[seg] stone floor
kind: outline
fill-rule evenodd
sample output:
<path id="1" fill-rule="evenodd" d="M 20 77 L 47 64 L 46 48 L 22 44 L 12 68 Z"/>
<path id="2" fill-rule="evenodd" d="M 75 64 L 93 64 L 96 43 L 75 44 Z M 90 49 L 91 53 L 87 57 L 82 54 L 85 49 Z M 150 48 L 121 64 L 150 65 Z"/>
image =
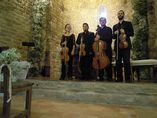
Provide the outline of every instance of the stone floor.
<path id="1" fill-rule="evenodd" d="M 42 101 L 34 101 L 33 104 L 33 109 L 37 109 L 33 111 L 32 112 L 32 117 L 30 118 L 157 118 L 157 114 L 156 111 L 157 109 L 147 108 L 140 108 L 132 107 L 120 106 L 102 105 L 91 104 L 77 103 L 58 102 L 50 101 L 46 101 L 40 100 Z"/>
<path id="2" fill-rule="evenodd" d="M 122 83 L 95 82 L 84 82 L 62 81 L 52 81 L 32 80 L 28 80 L 35 83 L 33 89 L 32 108 L 32 112 L 31 118 L 157 118 L 157 84 L 149 83 L 134 83 L 130 84 Z M 13 97 L 12 108 L 12 112 L 17 112 L 24 108 L 24 99 L 23 94 L 19 94 Z"/>
<path id="3" fill-rule="evenodd" d="M 33 93 L 33 97 L 38 98 L 46 98 L 50 100 L 72 101 L 78 102 L 93 103 L 108 104 L 119 105 L 142 106 L 157 107 L 157 84 L 153 83 L 130 83 L 132 84 L 125 83 L 105 82 L 86 82 L 66 81 L 49 81 L 31 80 L 30 81 L 36 83 L 34 84 Z"/>
<path id="4" fill-rule="evenodd" d="M 31 118 L 157 118 L 157 108 L 147 107 L 128 106 L 118 105 L 112 105 L 94 104 L 90 104 L 78 102 L 71 102 L 55 101 L 44 99 L 34 99 L 33 97 L 32 106 Z M 19 111 L 24 108 L 24 102 L 23 97 L 13 97 L 12 107 L 12 111 L 15 112 Z"/>

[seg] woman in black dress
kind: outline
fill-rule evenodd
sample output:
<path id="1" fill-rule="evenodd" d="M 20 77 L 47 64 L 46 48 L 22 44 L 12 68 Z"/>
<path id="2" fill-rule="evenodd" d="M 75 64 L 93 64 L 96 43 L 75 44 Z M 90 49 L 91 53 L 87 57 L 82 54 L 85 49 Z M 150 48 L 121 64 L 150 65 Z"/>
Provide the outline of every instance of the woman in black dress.
<path id="1" fill-rule="evenodd" d="M 71 79 L 73 74 L 72 67 L 73 57 L 71 53 L 72 53 L 73 48 L 75 45 L 75 36 L 72 32 L 71 34 L 71 26 L 70 24 L 66 24 L 65 27 L 65 32 L 62 36 L 60 44 L 62 48 L 61 54 L 62 60 L 61 75 L 60 80 Z M 64 48 L 65 47 L 67 48 Z"/>

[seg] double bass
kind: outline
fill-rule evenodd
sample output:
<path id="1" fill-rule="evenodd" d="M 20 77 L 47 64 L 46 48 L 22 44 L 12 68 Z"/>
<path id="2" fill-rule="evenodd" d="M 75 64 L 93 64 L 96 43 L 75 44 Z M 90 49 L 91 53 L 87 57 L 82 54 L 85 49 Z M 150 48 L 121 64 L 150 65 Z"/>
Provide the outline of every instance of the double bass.
<path id="1" fill-rule="evenodd" d="M 95 57 L 94 55 L 92 65 L 94 69 L 98 70 L 103 69 L 110 63 L 109 59 L 106 55 L 104 50 L 106 49 L 106 43 L 104 41 L 100 40 L 100 36 L 98 35 L 96 35 L 96 38 L 94 39 L 96 39 L 94 43 L 93 44 L 93 49 Z"/>

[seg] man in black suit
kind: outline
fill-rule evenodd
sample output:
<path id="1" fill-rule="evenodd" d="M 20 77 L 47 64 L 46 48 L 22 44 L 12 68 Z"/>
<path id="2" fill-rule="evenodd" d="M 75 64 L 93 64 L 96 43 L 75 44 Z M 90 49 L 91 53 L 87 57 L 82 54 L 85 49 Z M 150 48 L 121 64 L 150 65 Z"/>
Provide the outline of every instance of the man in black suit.
<path id="1" fill-rule="evenodd" d="M 105 69 L 107 76 L 107 78 L 105 78 L 109 81 L 112 81 L 112 50 L 111 46 L 112 40 L 112 30 L 111 28 L 106 26 L 106 19 L 105 17 L 101 17 L 99 20 L 100 24 L 100 26 L 98 26 L 97 33 L 98 36 L 99 34 L 100 40 L 104 41 L 104 42 L 106 45 L 106 49 L 104 51 L 106 55 L 109 59 L 109 61 L 110 61 L 108 65 Z M 99 80 L 102 81 L 104 80 L 104 69 L 100 69 L 99 72 Z"/>
<path id="2" fill-rule="evenodd" d="M 131 22 L 125 21 L 124 20 L 124 16 L 125 14 L 123 10 L 120 10 L 117 15 L 118 19 L 119 19 L 119 23 L 117 23 L 117 24 L 113 26 L 113 38 L 116 39 L 115 42 L 114 49 L 116 53 L 116 68 L 117 78 L 117 82 L 121 82 L 123 81 L 122 70 L 122 62 L 123 60 L 125 75 L 125 81 L 127 82 L 131 82 L 131 76 L 130 78 L 131 74 L 130 61 L 130 50 L 132 47 L 131 43 L 130 36 L 133 36 L 134 34 L 134 32 L 133 27 Z"/>
<path id="3" fill-rule="evenodd" d="M 80 63 L 81 77 L 82 75 L 81 79 L 84 80 L 88 80 L 92 78 L 91 76 L 92 64 L 93 53 L 92 46 L 94 39 L 94 34 L 93 32 L 89 32 L 88 29 L 89 29 L 89 25 L 87 23 L 83 23 L 83 32 L 79 33 L 76 43 L 79 47 L 79 53 L 82 49 L 83 53 L 81 54 L 79 54 L 79 61 Z"/>

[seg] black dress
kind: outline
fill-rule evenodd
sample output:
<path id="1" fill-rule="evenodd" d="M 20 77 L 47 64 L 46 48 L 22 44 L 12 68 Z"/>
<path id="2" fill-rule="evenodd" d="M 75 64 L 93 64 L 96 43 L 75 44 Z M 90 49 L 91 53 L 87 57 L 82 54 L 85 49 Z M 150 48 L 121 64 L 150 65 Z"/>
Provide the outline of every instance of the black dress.
<path id="1" fill-rule="evenodd" d="M 75 46 L 75 36 L 76 35 L 72 34 L 68 36 L 62 35 L 61 43 L 60 42 L 61 47 L 63 47 L 65 46 L 61 44 L 63 43 L 66 39 L 67 43 L 67 45 L 66 45 L 69 50 L 68 54 L 69 56 L 69 61 L 68 61 L 66 65 L 63 59 L 62 61 L 61 74 L 60 80 L 65 80 L 65 78 L 68 79 L 66 78 L 71 78 L 72 76 L 72 66 L 73 56 L 71 54 L 73 47 L 74 44 Z"/>

